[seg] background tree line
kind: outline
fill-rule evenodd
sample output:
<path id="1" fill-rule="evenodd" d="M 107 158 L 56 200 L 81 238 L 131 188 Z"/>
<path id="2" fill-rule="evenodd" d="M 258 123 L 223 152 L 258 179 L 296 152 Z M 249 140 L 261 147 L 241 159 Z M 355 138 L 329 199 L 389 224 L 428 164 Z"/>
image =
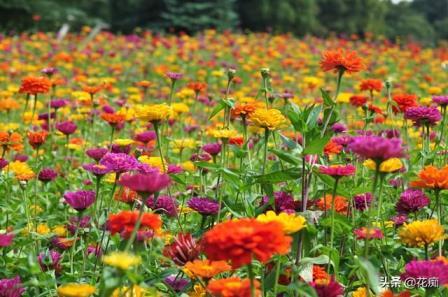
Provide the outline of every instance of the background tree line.
<path id="1" fill-rule="evenodd" d="M 441 39 L 448 39 L 448 0 L 417 0 L 394 3 L 390 0 L 0 0 L 0 30 L 7 33 L 36 30 L 55 31 L 64 23 L 69 23 L 74 31 L 85 25 L 93 25 L 99 22 L 106 23 L 113 32 L 130 33 L 137 27 L 163 31 L 184 31 L 191 33 L 212 27 L 221 30 L 232 29 L 256 31 L 291 32 L 298 35 L 311 34 L 321 36 L 332 34 L 358 34 L 362 36 L 367 32 L 392 38 L 399 37 L 411 37 L 418 40 L 431 43 Z"/>

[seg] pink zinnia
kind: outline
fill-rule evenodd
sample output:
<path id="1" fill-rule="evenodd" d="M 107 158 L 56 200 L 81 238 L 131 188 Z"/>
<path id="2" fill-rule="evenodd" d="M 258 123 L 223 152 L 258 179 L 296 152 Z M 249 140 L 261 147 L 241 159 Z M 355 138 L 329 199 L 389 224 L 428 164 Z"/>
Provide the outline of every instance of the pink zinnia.
<path id="1" fill-rule="evenodd" d="M 443 118 L 438 108 L 434 107 L 429 107 L 419 106 L 417 107 L 411 107 L 406 110 L 404 115 L 405 119 L 408 119 L 413 121 L 414 126 L 420 127 L 421 126 L 432 126 L 436 124 Z"/>
<path id="2" fill-rule="evenodd" d="M 372 159 L 375 161 L 383 161 L 392 158 L 399 158 L 403 156 L 403 149 L 401 140 L 397 138 L 385 138 L 378 136 L 359 136 L 352 138 L 352 142 L 348 145 L 348 149 L 354 153 L 366 159 Z"/>
<path id="3" fill-rule="evenodd" d="M 166 174 L 159 173 L 158 171 L 152 171 L 144 174 L 140 173 L 132 175 L 128 174 L 121 177 L 119 184 L 139 193 L 142 196 L 146 197 L 152 194 L 159 192 L 170 184 L 171 180 L 169 176 Z"/>
<path id="4" fill-rule="evenodd" d="M 335 178 L 338 178 L 343 176 L 347 176 L 354 175 L 356 168 L 355 166 L 348 164 L 350 165 L 340 165 L 320 166 L 319 168 L 319 172 L 323 174 L 331 176 Z"/>
<path id="5" fill-rule="evenodd" d="M 14 234 L 12 233 L 8 233 L 4 234 L 0 234 L 0 247 L 6 247 L 11 245 L 14 238 Z"/>
<path id="6" fill-rule="evenodd" d="M 356 239 L 360 240 L 369 239 L 380 239 L 384 237 L 384 236 L 382 232 L 379 228 L 373 228 L 369 229 L 365 227 L 362 227 L 355 230 L 354 231 L 355 236 L 356 234 Z"/>

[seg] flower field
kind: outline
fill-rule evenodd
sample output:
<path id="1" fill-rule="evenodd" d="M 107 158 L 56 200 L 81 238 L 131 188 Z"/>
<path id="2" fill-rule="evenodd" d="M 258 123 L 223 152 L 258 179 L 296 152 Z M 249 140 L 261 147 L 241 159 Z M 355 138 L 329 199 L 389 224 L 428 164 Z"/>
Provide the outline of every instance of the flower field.
<path id="1" fill-rule="evenodd" d="M 92 296 L 210 296 L 233 297 L 278 296 L 361 297 L 448 296 L 447 223 L 448 183 L 446 114 L 448 102 L 448 48 L 425 48 L 413 43 L 393 44 L 383 39 L 300 39 L 287 35 L 221 33 L 206 31 L 193 37 L 185 35 L 160 35 L 141 31 L 137 35 L 91 34 L 88 28 L 61 40 L 48 33 L 26 34 L 0 38 L 0 253 L 0 297 L 39 296 L 87 297 Z"/>

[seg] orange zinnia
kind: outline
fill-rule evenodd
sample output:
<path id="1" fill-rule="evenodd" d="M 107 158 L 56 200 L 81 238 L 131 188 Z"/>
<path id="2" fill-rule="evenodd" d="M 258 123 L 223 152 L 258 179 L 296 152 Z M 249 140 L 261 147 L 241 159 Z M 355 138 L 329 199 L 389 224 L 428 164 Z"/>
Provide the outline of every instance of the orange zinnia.
<path id="1" fill-rule="evenodd" d="M 333 70 L 337 72 L 343 71 L 344 72 L 352 73 L 361 71 L 364 67 L 361 59 L 355 51 L 346 51 L 342 49 L 335 50 L 328 50 L 323 53 L 322 58 L 320 64 L 322 70 L 326 72 Z"/>
<path id="2" fill-rule="evenodd" d="M 336 212 L 341 213 L 346 213 L 348 205 L 347 199 L 345 197 L 336 195 L 334 199 L 335 208 Z M 325 196 L 321 198 L 317 201 L 316 205 L 319 209 L 323 211 L 327 211 L 331 209 L 332 195 L 330 194 L 326 194 Z"/>
<path id="3" fill-rule="evenodd" d="M 122 211 L 117 214 L 110 214 L 107 223 L 107 228 L 111 233 L 113 235 L 118 233 L 123 237 L 121 238 L 129 239 L 133 230 L 138 219 L 139 213 L 138 211 Z M 137 239 L 145 239 L 151 237 L 157 231 L 161 228 L 162 222 L 159 215 L 152 213 L 144 213 L 142 217 L 141 223 L 139 229 L 137 232 Z"/>
<path id="4" fill-rule="evenodd" d="M 19 93 L 24 93 L 31 94 L 35 95 L 39 93 L 45 93 L 49 92 L 51 86 L 51 82 L 48 78 L 44 77 L 35 77 L 29 76 L 31 77 L 26 77 L 22 79 L 21 85 L 19 91 Z"/>
<path id="5" fill-rule="evenodd" d="M 203 249 L 208 258 L 212 260 L 227 260 L 231 262 L 233 268 L 237 268 L 251 263 L 253 257 L 262 262 L 266 262 L 275 254 L 286 254 L 289 250 L 291 242 L 291 237 L 285 235 L 281 224 L 277 222 L 270 222 L 266 223 L 251 219 L 243 219 L 228 221 L 221 223 L 215 226 L 204 235 L 203 240 Z"/>
<path id="6" fill-rule="evenodd" d="M 247 103 L 243 104 L 236 104 L 231 110 L 231 114 L 232 118 L 240 117 L 243 118 L 247 118 L 257 109 L 258 105 L 259 104 L 251 103 Z"/>
<path id="7" fill-rule="evenodd" d="M 324 149 L 324 153 L 327 155 L 338 154 L 342 151 L 343 147 L 332 140 L 331 140 L 325 145 Z"/>
<path id="8" fill-rule="evenodd" d="M 195 260 L 192 262 L 188 262 L 185 264 L 186 274 L 190 274 L 194 277 L 199 277 L 209 279 L 220 273 L 228 271 L 232 268 L 226 261 L 211 261 L 206 259 L 204 260 Z"/>
<path id="9" fill-rule="evenodd" d="M 197 94 L 206 89 L 207 85 L 206 83 L 200 82 L 191 82 L 189 83 L 188 83 L 187 87 L 192 90 Z"/>
<path id="10" fill-rule="evenodd" d="M 101 116 L 101 118 L 107 122 L 110 126 L 114 127 L 119 124 L 125 121 L 125 115 L 114 113 L 102 113 Z"/>
<path id="11" fill-rule="evenodd" d="M 411 182 L 411 187 L 421 188 L 438 189 L 448 189 L 448 165 L 440 169 L 434 166 L 430 165 L 431 166 L 427 166 L 419 172 L 417 180 Z"/>
<path id="12" fill-rule="evenodd" d="M 381 91 L 382 87 L 382 81 L 377 79 L 366 79 L 361 82 L 360 87 L 361 91 Z"/>
<path id="13" fill-rule="evenodd" d="M 0 131 L 0 146 L 2 147 L 3 151 L 7 151 L 11 149 L 15 151 L 21 151 L 23 148 L 22 140 L 22 136 L 18 133 L 14 132 L 13 133 L 3 132 Z"/>
<path id="14" fill-rule="evenodd" d="M 99 92 L 102 88 L 102 86 L 85 86 L 81 89 L 85 92 L 90 93 L 88 94 L 93 95 Z"/>
<path id="15" fill-rule="evenodd" d="M 213 280 L 208 284 L 207 289 L 211 294 L 212 296 L 221 297 L 247 297 L 251 296 L 250 279 L 241 279 L 237 277 L 231 277 L 225 279 Z M 258 281 L 254 281 L 255 291 L 255 296 L 260 296 L 260 284 Z"/>
<path id="16" fill-rule="evenodd" d="M 32 131 L 29 131 L 27 135 L 29 144 L 35 149 L 39 147 L 43 144 L 45 143 L 48 133 L 45 131 L 40 131 L 36 132 Z"/>

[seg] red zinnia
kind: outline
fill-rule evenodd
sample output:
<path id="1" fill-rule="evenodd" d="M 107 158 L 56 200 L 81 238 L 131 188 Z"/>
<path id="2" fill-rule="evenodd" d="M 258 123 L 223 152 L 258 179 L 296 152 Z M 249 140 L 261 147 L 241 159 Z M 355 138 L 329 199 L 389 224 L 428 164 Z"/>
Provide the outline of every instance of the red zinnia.
<path id="1" fill-rule="evenodd" d="M 39 147 L 43 144 L 45 143 L 48 133 L 45 131 L 41 131 L 37 132 L 30 131 L 27 135 L 29 144 L 35 149 Z"/>
<path id="2" fill-rule="evenodd" d="M 137 221 L 139 215 L 139 211 L 122 211 L 117 214 L 110 214 L 107 223 L 107 228 L 111 233 L 113 235 L 119 233 L 122 238 L 129 239 Z M 155 231 L 157 231 L 162 227 L 162 222 L 159 215 L 151 213 L 144 213 L 142 217 L 141 224 L 137 233 L 137 239 L 146 239 L 153 236 Z"/>
<path id="3" fill-rule="evenodd" d="M 25 93 L 35 95 L 39 93 L 45 93 L 49 92 L 51 85 L 51 81 L 46 77 L 35 77 L 29 76 L 31 77 L 26 77 L 22 79 L 22 82 L 19 91 L 19 93 Z"/>
<path id="4" fill-rule="evenodd" d="M 361 82 L 360 87 L 361 91 L 376 91 L 380 92 L 382 88 L 382 82 L 381 80 L 373 79 L 366 79 Z"/>
<path id="5" fill-rule="evenodd" d="M 231 261 L 232 267 L 237 268 L 250 263 L 254 257 L 261 262 L 266 262 L 275 254 L 286 254 L 289 250 L 291 242 L 291 237 L 285 235 L 281 225 L 277 222 L 271 222 L 265 223 L 252 219 L 245 218 L 245 219 L 234 220 L 221 223 L 215 226 L 204 235 L 203 240 L 203 248 L 204 252 L 210 260 L 227 260 Z"/>
<path id="6" fill-rule="evenodd" d="M 401 112 L 405 112 L 408 108 L 412 107 L 416 107 L 418 106 L 417 101 L 417 96 L 412 94 L 397 94 L 393 96 L 393 100 L 396 104 L 398 106 L 392 106 L 393 111 L 396 113 Z"/>
<path id="7" fill-rule="evenodd" d="M 368 97 L 367 96 L 359 95 L 354 95 L 350 97 L 350 104 L 355 107 L 360 107 L 364 106 L 367 102 L 368 101 Z"/>
<path id="8" fill-rule="evenodd" d="M 335 72 L 344 71 L 351 73 L 357 72 L 361 71 L 364 67 L 361 59 L 355 51 L 348 51 L 342 49 L 330 50 L 324 52 L 320 64 L 321 68 L 324 72 L 334 70 Z"/>

